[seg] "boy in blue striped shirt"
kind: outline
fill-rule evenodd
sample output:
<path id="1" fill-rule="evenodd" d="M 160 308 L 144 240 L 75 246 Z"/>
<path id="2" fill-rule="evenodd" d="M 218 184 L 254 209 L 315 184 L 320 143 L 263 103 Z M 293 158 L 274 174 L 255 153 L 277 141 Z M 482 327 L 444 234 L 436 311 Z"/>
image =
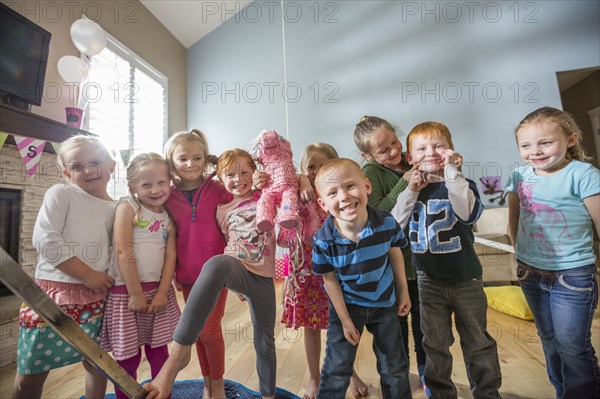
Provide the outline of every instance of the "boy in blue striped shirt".
<path id="1" fill-rule="evenodd" d="M 323 275 L 326 289 L 332 305 L 330 309 L 325 358 L 322 370 L 318 397 L 329 399 L 344 398 L 351 376 L 358 343 L 364 327 L 372 334 L 384 399 L 412 398 L 408 376 L 408 362 L 404 350 L 399 317 L 407 314 L 411 306 L 408 292 L 401 247 L 407 246 L 407 240 L 395 219 L 387 212 L 367 206 L 371 185 L 358 164 L 352 160 L 340 158 L 327 161 L 318 171 L 315 180 L 319 206 L 331 214 L 314 237 L 312 255 L 314 273 Z"/>

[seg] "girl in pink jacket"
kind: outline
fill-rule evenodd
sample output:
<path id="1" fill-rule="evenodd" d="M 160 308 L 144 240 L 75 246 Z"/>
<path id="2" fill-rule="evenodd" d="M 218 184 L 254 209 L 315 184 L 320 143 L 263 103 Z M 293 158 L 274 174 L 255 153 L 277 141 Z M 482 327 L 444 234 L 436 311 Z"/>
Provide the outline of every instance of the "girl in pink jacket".
<path id="1" fill-rule="evenodd" d="M 218 205 L 230 202 L 232 197 L 225 189 L 222 183 L 213 179 L 213 174 L 207 175 L 206 170 L 209 163 L 208 146 L 206 138 L 202 132 L 193 128 L 190 132 L 178 132 L 170 138 L 166 145 L 165 155 L 173 181 L 171 193 L 166 205 L 177 227 L 176 245 L 177 249 L 177 261 L 175 275 L 177 286 L 181 289 L 186 303 L 192 287 L 199 275 L 206 261 L 215 255 L 223 253 L 226 243 L 216 220 L 216 210 Z M 225 397 L 223 379 L 225 358 L 224 341 L 221 328 L 221 322 L 226 305 L 227 289 L 222 289 L 216 305 L 209 317 L 196 344 L 196 349 L 204 380 L 204 388 L 203 399 L 214 397 Z"/>

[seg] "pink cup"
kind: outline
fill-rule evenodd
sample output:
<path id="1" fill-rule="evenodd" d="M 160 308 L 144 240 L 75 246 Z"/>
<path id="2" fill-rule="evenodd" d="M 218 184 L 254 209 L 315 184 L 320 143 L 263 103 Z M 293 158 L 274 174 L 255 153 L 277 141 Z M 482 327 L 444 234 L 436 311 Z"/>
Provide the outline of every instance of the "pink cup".
<path id="1" fill-rule="evenodd" d="M 75 107 L 66 107 L 66 121 L 67 125 L 77 128 L 81 128 L 83 110 Z"/>

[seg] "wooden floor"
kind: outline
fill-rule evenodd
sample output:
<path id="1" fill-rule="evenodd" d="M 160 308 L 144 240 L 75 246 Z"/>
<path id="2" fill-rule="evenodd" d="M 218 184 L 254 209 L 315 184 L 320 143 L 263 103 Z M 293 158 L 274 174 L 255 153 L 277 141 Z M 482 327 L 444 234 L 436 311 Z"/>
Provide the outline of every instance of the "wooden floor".
<path id="1" fill-rule="evenodd" d="M 503 378 L 501 394 L 504 399 L 546 399 L 554 397 L 554 393 L 546 374 L 543 355 L 534 324 L 490 309 L 488 313 L 488 330 L 498 343 L 498 349 Z M 239 382 L 256 391 L 258 385 L 249 312 L 245 303 L 239 301 L 235 295 L 229 294 L 224 320 L 224 332 L 226 339 L 226 365 L 225 378 Z M 277 324 L 276 339 L 278 363 L 277 386 L 302 395 L 308 376 L 305 359 L 302 332 L 286 329 Z M 83 380 L 81 364 L 77 364 L 52 371 L 45 385 L 44 398 L 55 399 L 78 398 L 83 394 Z M 359 347 L 356 368 L 359 374 L 369 386 L 369 398 L 380 398 L 379 381 L 369 333 L 365 332 Z M 472 398 L 458 340 L 451 348 L 454 358 L 453 380 L 461 398 Z M 15 371 L 15 364 L 0 368 L 0 398 L 10 398 Z M 201 377 L 195 352 L 192 361 L 178 376 L 179 380 L 196 379 Z M 410 376 L 412 392 L 415 399 L 426 398 L 419 384 L 415 363 L 411 361 Z M 600 312 L 597 310 L 593 324 L 593 340 L 596 350 L 600 350 Z M 149 378 L 149 368 L 144 360 L 138 372 L 139 381 Z M 282 286 L 281 282 L 276 283 L 279 300 Z M 278 320 L 280 320 L 282 307 L 278 305 Z M 114 392 L 110 383 L 108 392 Z M 346 398 L 353 398 L 349 391 Z M 184 304 L 179 295 L 180 305 Z"/>

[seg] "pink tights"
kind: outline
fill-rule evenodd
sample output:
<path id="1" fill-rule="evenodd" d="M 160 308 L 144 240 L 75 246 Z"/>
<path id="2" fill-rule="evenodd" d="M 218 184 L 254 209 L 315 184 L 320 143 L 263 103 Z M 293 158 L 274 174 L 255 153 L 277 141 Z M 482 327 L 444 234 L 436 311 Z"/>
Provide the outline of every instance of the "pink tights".
<path id="1" fill-rule="evenodd" d="M 152 348 L 148 345 L 145 345 L 144 348 L 147 359 L 150 365 L 152 378 L 155 378 L 168 358 L 168 349 L 167 345 L 161 346 L 156 348 Z M 116 362 L 130 375 L 135 379 L 137 379 L 137 370 L 141 361 L 141 350 L 138 350 L 137 354 L 130 358 Z M 117 399 L 128 399 L 128 396 L 116 387 L 115 386 L 115 391 Z M 171 395 L 169 395 L 167 399 L 171 399 Z"/>

